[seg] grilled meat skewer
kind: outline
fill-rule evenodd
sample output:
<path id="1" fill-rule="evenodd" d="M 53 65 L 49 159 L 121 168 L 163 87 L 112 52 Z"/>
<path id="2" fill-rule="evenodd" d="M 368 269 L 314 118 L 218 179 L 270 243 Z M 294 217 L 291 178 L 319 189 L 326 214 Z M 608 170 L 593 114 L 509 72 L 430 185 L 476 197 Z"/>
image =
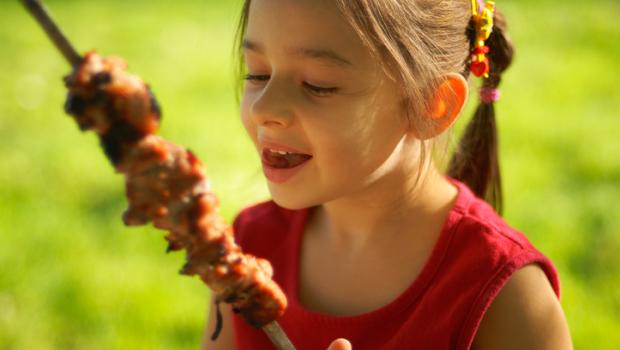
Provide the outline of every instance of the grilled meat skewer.
<path id="1" fill-rule="evenodd" d="M 69 91 L 65 108 L 75 119 L 82 131 L 92 130 L 98 135 L 105 152 L 117 171 L 126 177 L 126 193 L 129 204 L 123 218 L 126 225 L 142 225 L 152 222 L 155 227 L 169 231 L 166 237 L 169 243 L 169 250 L 186 250 L 187 262 L 181 272 L 188 275 L 198 275 L 213 291 L 217 300 L 231 303 L 233 307 L 247 322 L 256 327 L 262 327 L 280 317 L 286 308 L 286 297 L 271 277 L 273 273 L 268 261 L 244 254 L 234 241 L 232 229 L 218 214 L 219 202 L 212 192 L 203 166 L 193 153 L 175 144 L 155 135 L 160 124 L 161 110 L 148 86 L 139 77 L 126 73 L 126 63 L 120 58 L 103 58 L 90 51 L 64 80 Z"/>

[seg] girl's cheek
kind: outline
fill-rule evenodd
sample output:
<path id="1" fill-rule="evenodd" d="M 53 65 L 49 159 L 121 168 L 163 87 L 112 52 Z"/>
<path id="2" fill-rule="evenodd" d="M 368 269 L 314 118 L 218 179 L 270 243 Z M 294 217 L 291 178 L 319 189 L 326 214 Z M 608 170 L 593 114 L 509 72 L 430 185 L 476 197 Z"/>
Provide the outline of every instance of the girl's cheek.
<path id="1" fill-rule="evenodd" d="M 251 104 L 250 97 L 244 91 L 244 93 L 241 99 L 240 106 L 240 114 L 241 120 L 244 125 L 246 129 L 249 124 L 250 120 L 250 110 Z"/>
<path id="2" fill-rule="evenodd" d="M 240 106 L 240 118 L 244 128 L 251 139 L 256 144 L 256 126 L 253 122 L 251 117 L 250 110 L 251 102 L 245 97 L 243 97 Z"/>

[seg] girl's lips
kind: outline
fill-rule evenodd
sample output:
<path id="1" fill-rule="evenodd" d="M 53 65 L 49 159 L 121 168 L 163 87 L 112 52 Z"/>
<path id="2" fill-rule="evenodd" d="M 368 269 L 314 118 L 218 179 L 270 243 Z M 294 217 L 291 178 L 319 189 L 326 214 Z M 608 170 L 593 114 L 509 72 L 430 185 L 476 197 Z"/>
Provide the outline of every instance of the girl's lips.
<path id="1" fill-rule="evenodd" d="M 268 149 L 264 149 L 261 156 L 261 159 L 263 163 L 270 166 L 270 167 L 282 169 L 285 168 L 292 168 L 312 158 L 312 156 L 303 154 L 290 153 L 282 152 L 273 152 Z"/>
<path id="2" fill-rule="evenodd" d="M 263 171 L 265 175 L 268 180 L 274 183 L 283 183 L 287 181 L 304 168 L 308 163 L 311 158 L 309 159 L 298 165 L 290 168 L 276 168 L 271 166 L 264 161 L 262 162 L 263 167 Z"/>
<path id="3" fill-rule="evenodd" d="M 286 145 L 280 144 L 265 139 L 260 142 L 261 150 L 261 158 L 263 167 L 263 171 L 267 179 L 274 183 L 283 183 L 287 181 L 300 171 L 308 162 L 313 156 L 303 151 Z M 295 165 L 293 164 L 299 163 L 297 165 L 288 167 L 286 161 L 282 162 L 276 161 L 277 157 L 274 160 L 272 152 L 284 152 L 296 154 L 288 158 L 288 164 Z"/>
<path id="4" fill-rule="evenodd" d="M 304 154 L 311 155 L 301 150 L 299 150 L 289 146 L 265 140 L 265 141 L 260 142 L 261 148 L 261 152 L 265 152 L 263 151 L 267 150 L 282 151 L 292 153 L 300 154 Z"/>

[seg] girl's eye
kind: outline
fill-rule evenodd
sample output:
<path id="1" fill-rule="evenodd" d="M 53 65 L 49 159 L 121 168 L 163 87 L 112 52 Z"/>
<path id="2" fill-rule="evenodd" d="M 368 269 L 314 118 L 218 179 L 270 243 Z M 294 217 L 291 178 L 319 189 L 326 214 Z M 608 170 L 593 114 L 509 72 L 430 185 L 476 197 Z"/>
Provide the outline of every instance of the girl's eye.
<path id="1" fill-rule="evenodd" d="M 335 93 L 339 91 L 339 89 L 335 87 L 326 88 L 322 87 L 318 87 L 310 84 L 306 82 L 303 83 L 303 84 L 305 88 L 309 90 L 312 93 L 320 97 L 326 97 Z"/>
<path id="2" fill-rule="evenodd" d="M 268 81 L 270 77 L 267 75 L 254 75 L 248 74 L 243 78 L 247 81 L 252 81 L 261 82 Z"/>
<path id="3" fill-rule="evenodd" d="M 339 89 L 335 87 L 328 88 L 315 86 L 306 82 L 303 82 L 303 86 L 309 91 L 313 94 L 320 97 L 326 97 L 339 91 Z M 271 77 L 268 75 L 256 75 L 248 74 L 243 78 L 247 81 L 251 81 L 257 83 L 262 83 L 268 81 Z"/>

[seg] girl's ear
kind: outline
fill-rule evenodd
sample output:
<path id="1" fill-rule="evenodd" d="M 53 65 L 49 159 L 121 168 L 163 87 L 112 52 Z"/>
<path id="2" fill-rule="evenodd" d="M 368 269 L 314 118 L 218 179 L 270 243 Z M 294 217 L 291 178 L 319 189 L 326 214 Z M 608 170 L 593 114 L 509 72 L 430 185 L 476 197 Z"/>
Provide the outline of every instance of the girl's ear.
<path id="1" fill-rule="evenodd" d="M 463 108 L 468 97 L 469 91 L 467 82 L 461 74 L 451 73 L 444 77 L 444 79 L 439 85 L 431 96 L 426 113 L 425 117 L 429 118 L 427 125 L 432 125 L 423 135 L 419 135 L 424 139 L 435 137 L 443 132 L 452 125 Z"/>

